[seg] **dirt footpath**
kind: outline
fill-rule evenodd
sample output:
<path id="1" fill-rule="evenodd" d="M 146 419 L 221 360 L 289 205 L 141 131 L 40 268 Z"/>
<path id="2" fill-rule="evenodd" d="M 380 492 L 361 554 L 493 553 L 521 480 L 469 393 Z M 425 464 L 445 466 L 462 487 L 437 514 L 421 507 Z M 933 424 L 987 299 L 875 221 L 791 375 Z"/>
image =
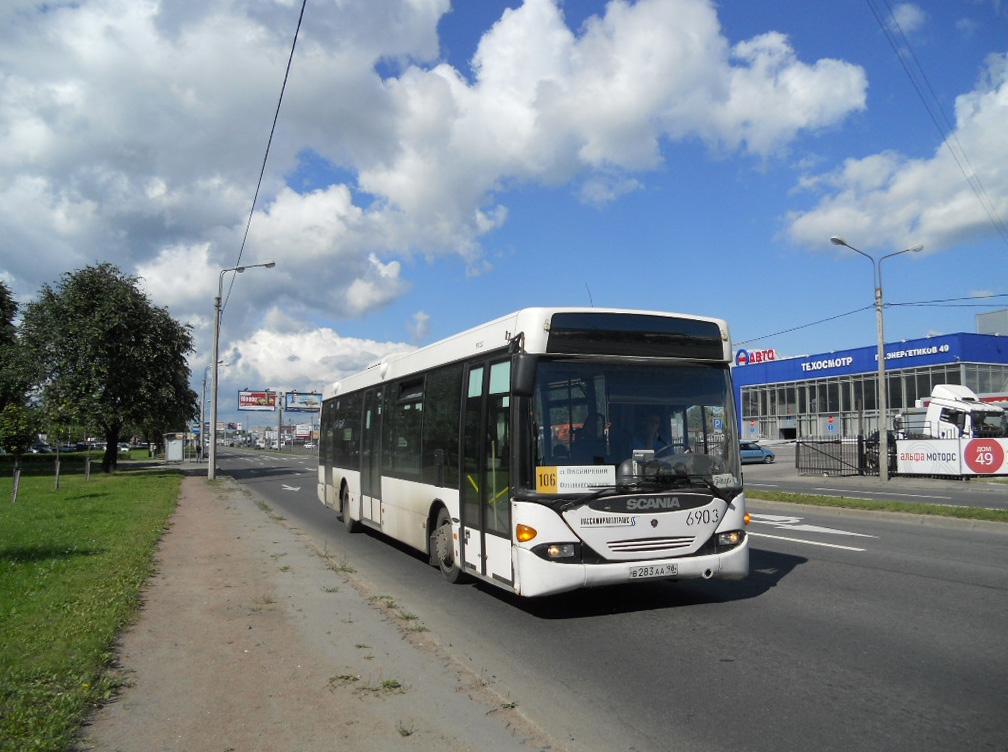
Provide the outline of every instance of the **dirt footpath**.
<path id="1" fill-rule="evenodd" d="M 405 750 L 420 752 L 556 750 L 557 746 L 526 722 L 517 709 L 439 647 L 434 636 L 382 594 L 372 594 L 344 561 L 334 561 L 257 503 L 228 478 L 210 485 L 204 476 L 190 475 L 183 480 L 178 509 L 158 551 L 158 570 L 144 594 L 145 605 L 134 625 L 123 635 L 118 653 L 119 672 L 127 684 L 117 699 L 95 713 L 81 731 L 79 749 L 117 752 L 194 751 L 225 752 L 342 750 L 347 752 Z"/>

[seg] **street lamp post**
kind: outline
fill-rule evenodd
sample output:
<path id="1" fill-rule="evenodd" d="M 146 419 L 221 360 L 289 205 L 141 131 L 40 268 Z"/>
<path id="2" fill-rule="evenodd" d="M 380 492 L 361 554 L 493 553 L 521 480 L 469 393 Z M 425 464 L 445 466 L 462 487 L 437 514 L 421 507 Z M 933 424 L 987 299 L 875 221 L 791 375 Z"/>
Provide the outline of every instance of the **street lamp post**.
<path id="1" fill-rule="evenodd" d="M 275 267 L 275 262 L 263 263 L 224 269 L 220 272 L 219 279 L 218 294 L 215 300 L 214 333 L 213 362 L 212 360 L 213 371 L 211 403 L 211 422 L 210 427 L 211 437 L 209 448 L 208 480 L 215 480 L 216 458 L 216 446 L 217 442 L 216 429 L 218 413 L 218 381 L 219 336 L 223 289 L 223 277 L 227 272 L 243 273 L 246 269 L 257 268 L 271 268 Z"/>
<path id="2" fill-rule="evenodd" d="M 919 244 L 881 257 L 877 260 L 872 256 L 850 245 L 840 237 L 834 236 L 829 239 L 832 244 L 846 247 L 870 260 L 873 266 L 873 277 L 877 326 L 877 339 L 878 381 L 877 385 L 879 414 L 879 474 L 882 481 L 889 481 L 888 452 L 887 403 L 883 316 L 883 299 L 881 269 L 881 262 L 887 258 L 905 253 L 922 251 L 923 246 Z"/>
<path id="3" fill-rule="evenodd" d="M 202 390 L 200 406 L 199 450 L 198 455 L 199 459 L 202 460 L 207 443 L 206 438 L 206 422 L 205 417 L 206 395 L 207 382 L 211 365 L 209 365 L 205 368 L 202 386 Z"/>

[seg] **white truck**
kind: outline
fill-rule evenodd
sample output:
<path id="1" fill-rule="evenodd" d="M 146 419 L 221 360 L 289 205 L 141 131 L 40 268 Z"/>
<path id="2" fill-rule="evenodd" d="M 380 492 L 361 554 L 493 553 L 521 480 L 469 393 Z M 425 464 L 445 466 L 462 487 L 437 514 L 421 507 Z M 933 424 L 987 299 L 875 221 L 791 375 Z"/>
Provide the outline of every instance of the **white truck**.
<path id="1" fill-rule="evenodd" d="M 1008 438 L 1008 411 L 998 405 L 981 401 L 968 387 L 952 384 L 935 385 L 928 400 L 917 400 L 916 407 L 907 409 L 896 416 L 896 428 L 897 438 L 910 439 Z"/>

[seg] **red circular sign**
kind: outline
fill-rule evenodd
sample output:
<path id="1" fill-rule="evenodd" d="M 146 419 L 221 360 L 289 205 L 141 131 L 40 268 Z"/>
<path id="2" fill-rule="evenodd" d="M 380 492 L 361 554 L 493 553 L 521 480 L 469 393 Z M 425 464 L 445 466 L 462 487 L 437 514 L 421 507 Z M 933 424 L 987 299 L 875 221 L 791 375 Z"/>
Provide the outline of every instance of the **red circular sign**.
<path id="1" fill-rule="evenodd" d="M 1005 457 L 1003 448 L 996 440 L 988 439 L 974 439 L 967 444 L 965 450 L 965 459 L 967 466 L 977 474 L 990 474 L 998 471 L 1004 463 Z"/>

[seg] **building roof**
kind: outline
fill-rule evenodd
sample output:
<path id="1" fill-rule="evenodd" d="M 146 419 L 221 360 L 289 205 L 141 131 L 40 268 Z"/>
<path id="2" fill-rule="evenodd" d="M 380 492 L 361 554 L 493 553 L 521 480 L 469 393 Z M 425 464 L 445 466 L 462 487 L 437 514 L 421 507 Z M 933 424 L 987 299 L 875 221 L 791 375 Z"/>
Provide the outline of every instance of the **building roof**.
<path id="1" fill-rule="evenodd" d="M 738 350 L 734 359 L 733 376 L 735 387 L 858 374 L 877 373 L 877 344 L 866 347 L 808 355 L 781 358 L 772 351 L 760 351 L 760 362 L 753 362 L 747 350 Z M 885 344 L 886 370 L 894 370 L 962 362 L 975 363 L 1008 364 L 1008 336 L 965 333 L 956 333 Z"/>

